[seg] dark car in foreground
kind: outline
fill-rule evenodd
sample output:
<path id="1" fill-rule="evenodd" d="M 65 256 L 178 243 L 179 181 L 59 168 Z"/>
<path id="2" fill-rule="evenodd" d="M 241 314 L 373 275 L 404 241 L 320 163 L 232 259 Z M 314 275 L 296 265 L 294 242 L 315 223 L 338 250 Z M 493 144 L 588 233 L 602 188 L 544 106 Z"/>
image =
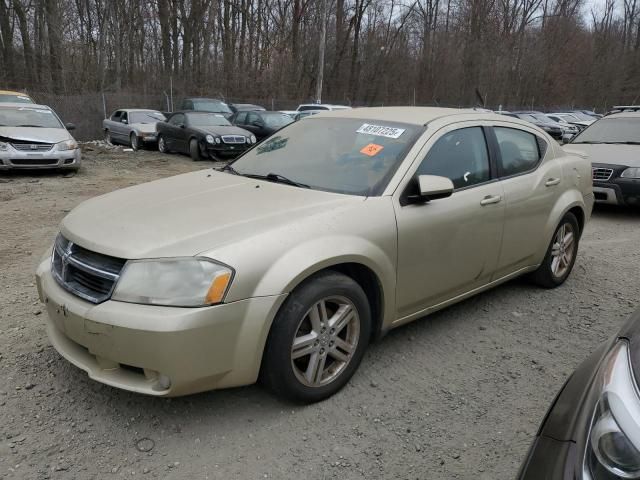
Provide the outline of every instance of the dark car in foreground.
<path id="1" fill-rule="evenodd" d="M 636 206 L 640 205 L 640 112 L 625 112 L 606 116 L 594 123 L 574 138 L 570 145 L 588 154 L 592 162 L 593 188 L 596 202 L 618 205 Z"/>
<path id="2" fill-rule="evenodd" d="M 186 111 L 188 112 L 175 112 L 164 122 L 158 122 L 156 126 L 157 130 L 158 146 L 159 151 L 163 153 L 179 152 L 189 154 L 193 160 L 214 159 L 221 157 L 235 157 L 256 143 L 256 137 L 250 132 L 230 124 L 228 120 L 221 114 L 206 112 Z"/>
<path id="3" fill-rule="evenodd" d="M 518 480 L 611 480 L 640 478 L 640 310 L 638 310 L 614 338 L 603 345 L 576 370 L 567 381 L 553 403 L 542 424 L 518 475 Z"/>
<path id="4" fill-rule="evenodd" d="M 270 136 L 277 131 L 294 121 L 289 115 L 280 112 L 272 111 L 245 111 L 236 113 L 229 119 L 231 123 L 251 132 L 255 135 L 259 141 Z"/>

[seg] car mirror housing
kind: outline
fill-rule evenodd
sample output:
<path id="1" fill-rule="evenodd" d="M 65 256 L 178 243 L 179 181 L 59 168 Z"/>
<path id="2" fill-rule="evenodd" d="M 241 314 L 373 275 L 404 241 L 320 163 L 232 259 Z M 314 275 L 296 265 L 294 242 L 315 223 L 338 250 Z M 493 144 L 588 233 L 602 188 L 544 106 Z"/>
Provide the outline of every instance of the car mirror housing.
<path id="1" fill-rule="evenodd" d="M 452 181 L 446 177 L 430 175 L 419 175 L 417 179 L 418 183 L 419 196 L 422 201 L 427 201 L 445 198 L 452 195 L 454 188 Z"/>
<path id="2" fill-rule="evenodd" d="M 71 131 L 76 129 L 76 125 L 72 123 L 66 123 L 65 126 L 66 130 Z"/>

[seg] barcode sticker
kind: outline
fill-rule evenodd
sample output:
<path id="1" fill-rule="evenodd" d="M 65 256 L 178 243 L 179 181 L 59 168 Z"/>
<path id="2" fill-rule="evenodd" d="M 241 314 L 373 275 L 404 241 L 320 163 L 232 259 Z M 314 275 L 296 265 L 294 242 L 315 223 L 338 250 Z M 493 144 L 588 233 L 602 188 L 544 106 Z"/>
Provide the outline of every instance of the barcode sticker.
<path id="1" fill-rule="evenodd" d="M 368 124 L 363 124 L 357 131 L 357 133 L 380 136 L 384 137 L 398 139 L 405 131 L 405 129 L 397 128 L 393 127 L 383 126 Z"/>

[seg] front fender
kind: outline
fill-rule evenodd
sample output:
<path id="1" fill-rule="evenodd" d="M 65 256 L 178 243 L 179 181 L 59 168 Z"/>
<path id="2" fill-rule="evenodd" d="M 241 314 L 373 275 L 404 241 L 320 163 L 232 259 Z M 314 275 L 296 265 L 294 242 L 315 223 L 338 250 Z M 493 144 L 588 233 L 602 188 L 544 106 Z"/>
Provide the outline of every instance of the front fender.
<path id="1" fill-rule="evenodd" d="M 288 251 L 269 267 L 257 284 L 252 296 L 264 296 L 290 292 L 307 278 L 317 272 L 339 264 L 350 263 L 356 263 L 368 267 L 377 277 L 382 288 L 384 310 L 383 315 L 383 326 L 392 321 L 395 310 L 395 259 L 390 257 L 381 247 L 363 238 L 343 235 L 333 235 L 333 236 L 314 239 L 298 245 Z"/>

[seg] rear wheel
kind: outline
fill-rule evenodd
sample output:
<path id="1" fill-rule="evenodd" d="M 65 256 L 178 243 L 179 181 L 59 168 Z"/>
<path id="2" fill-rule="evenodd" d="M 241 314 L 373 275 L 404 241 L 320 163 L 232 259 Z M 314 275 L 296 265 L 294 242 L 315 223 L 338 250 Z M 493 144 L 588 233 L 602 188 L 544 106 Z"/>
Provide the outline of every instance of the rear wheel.
<path id="1" fill-rule="evenodd" d="M 130 142 L 131 148 L 135 151 L 136 151 L 140 148 L 139 145 L 139 140 L 136 134 L 135 133 L 131 133 L 130 138 Z"/>
<path id="2" fill-rule="evenodd" d="M 580 230 L 578 222 L 575 216 L 571 213 L 567 213 L 562 219 L 555 231 L 542 264 L 539 267 L 531 276 L 533 281 L 539 285 L 546 288 L 554 288 L 562 284 L 568 277 L 571 272 L 576 260 L 580 235 Z"/>
<path id="3" fill-rule="evenodd" d="M 198 161 L 202 160 L 202 156 L 200 150 L 199 142 L 195 139 L 191 139 L 189 146 L 190 155 L 191 157 L 194 161 Z"/>
<path id="4" fill-rule="evenodd" d="M 360 286 L 351 278 L 337 272 L 327 271 L 313 276 L 292 292 L 279 311 L 269 334 L 263 360 L 261 375 L 263 382 L 279 395 L 298 402 L 310 403 L 325 399 L 337 392 L 346 384 L 359 366 L 370 339 L 371 331 L 371 311 L 366 295 Z"/>
<path id="5" fill-rule="evenodd" d="M 107 144 L 112 145 L 113 143 L 109 130 L 105 130 L 104 133 L 104 140 Z"/>

